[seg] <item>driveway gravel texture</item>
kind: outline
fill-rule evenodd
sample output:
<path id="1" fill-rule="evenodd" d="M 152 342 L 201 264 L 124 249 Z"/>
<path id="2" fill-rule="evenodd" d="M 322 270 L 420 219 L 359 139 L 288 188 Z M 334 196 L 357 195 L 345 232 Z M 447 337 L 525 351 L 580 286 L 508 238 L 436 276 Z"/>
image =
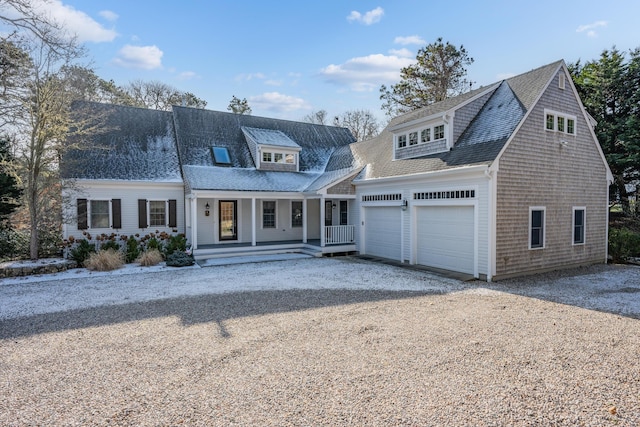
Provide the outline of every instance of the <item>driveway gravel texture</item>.
<path id="1" fill-rule="evenodd" d="M 512 426 L 555 425 L 580 426 L 640 426 L 640 268 L 635 266 L 600 265 L 489 284 L 480 281 L 462 282 L 424 271 L 383 264 L 352 257 L 304 258 L 226 266 L 180 268 L 127 268 L 104 275 L 80 269 L 52 276 L 0 281 L 0 426 Z"/>

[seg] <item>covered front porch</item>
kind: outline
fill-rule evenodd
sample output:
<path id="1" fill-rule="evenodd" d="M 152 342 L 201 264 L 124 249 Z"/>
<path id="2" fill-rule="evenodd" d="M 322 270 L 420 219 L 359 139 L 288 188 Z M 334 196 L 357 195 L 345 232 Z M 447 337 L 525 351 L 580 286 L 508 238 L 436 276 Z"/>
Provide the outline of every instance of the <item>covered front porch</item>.
<path id="1" fill-rule="evenodd" d="M 187 212 L 186 234 L 195 258 L 199 260 L 212 258 L 297 252 L 315 256 L 321 256 L 342 253 L 356 252 L 356 238 L 355 225 L 350 222 L 355 200 L 354 195 L 335 195 L 292 193 L 256 193 L 197 191 L 189 195 L 186 200 Z"/>

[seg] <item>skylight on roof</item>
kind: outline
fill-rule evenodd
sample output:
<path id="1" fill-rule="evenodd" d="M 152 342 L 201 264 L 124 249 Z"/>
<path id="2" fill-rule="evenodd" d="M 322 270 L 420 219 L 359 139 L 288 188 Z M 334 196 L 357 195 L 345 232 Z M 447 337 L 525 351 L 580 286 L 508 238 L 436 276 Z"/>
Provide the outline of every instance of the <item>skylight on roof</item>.
<path id="1" fill-rule="evenodd" d="M 212 151 L 215 164 L 220 165 L 230 165 L 231 163 L 230 155 L 226 147 L 212 147 Z"/>

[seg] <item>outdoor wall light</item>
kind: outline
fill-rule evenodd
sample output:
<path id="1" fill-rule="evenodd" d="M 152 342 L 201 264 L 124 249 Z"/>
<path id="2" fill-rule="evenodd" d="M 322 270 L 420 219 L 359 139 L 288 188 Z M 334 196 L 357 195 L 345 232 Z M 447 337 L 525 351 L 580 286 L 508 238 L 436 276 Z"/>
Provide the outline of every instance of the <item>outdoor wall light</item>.
<path id="1" fill-rule="evenodd" d="M 408 206 L 408 201 L 405 199 L 402 200 L 401 209 L 404 211 L 406 211 Z"/>
<path id="2" fill-rule="evenodd" d="M 332 205 L 333 210 L 334 209 L 336 208 L 336 204 L 334 202 Z"/>
<path id="3" fill-rule="evenodd" d="M 205 216 L 209 216 L 210 214 L 210 206 L 208 202 L 207 202 L 205 206 Z"/>

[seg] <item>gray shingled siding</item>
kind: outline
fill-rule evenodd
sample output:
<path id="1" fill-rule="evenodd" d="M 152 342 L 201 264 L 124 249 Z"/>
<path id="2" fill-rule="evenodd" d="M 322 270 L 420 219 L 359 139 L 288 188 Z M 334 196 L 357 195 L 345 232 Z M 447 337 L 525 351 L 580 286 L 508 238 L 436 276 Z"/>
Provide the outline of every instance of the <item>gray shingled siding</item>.
<path id="1" fill-rule="evenodd" d="M 588 124 L 581 114 L 578 102 L 570 86 L 563 90 L 559 89 L 556 76 L 499 161 L 497 196 L 496 265 L 496 279 L 527 273 L 583 264 L 604 262 L 606 250 L 607 210 L 607 193 L 606 168 L 596 147 L 597 141 L 593 139 L 588 129 Z M 545 248 L 529 250 L 529 208 L 534 206 L 546 206 L 545 231 Z M 576 137 L 544 130 L 544 112 L 546 108 L 576 116 Z M 584 245 L 572 245 L 572 207 L 586 207 L 586 232 Z M 560 139 L 569 142 L 565 147 L 560 144 Z"/>
<path id="2" fill-rule="evenodd" d="M 350 179 L 346 179 L 338 183 L 327 189 L 327 194 L 348 194 L 350 195 L 355 194 L 355 187 L 352 183 L 354 176 Z"/>
<path id="3" fill-rule="evenodd" d="M 441 140 L 433 141 L 405 147 L 401 148 L 396 148 L 396 159 L 406 159 L 430 155 L 444 152 L 448 151 L 447 148 L 447 142 L 446 138 Z"/>
<path id="4" fill-rule="evenodd" d="M 266 171 L 270 171 L 291 172 L 296 172 L 296 165 L 294 164 L 280 163 L 260 162 L 260 169 Z"/>

